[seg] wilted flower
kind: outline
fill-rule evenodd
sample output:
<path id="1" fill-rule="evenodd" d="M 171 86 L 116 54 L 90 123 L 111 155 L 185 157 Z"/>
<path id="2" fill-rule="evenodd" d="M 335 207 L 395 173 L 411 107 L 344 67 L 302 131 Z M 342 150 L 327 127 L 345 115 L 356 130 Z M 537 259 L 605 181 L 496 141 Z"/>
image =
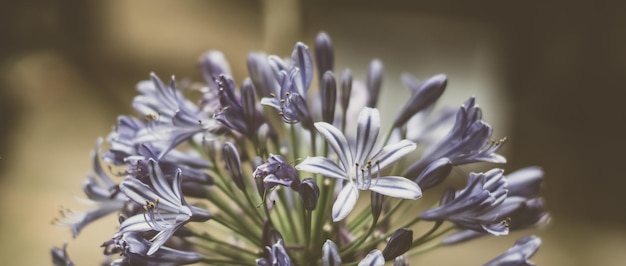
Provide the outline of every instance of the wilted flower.
<path id="1" fill-rule="evenodd" d="M 482 113 L 473 96 L 459 108 L 434 109 L 446 86 L 448 78 L 441 73 L 421 82 L 408 73 L 401 78 L 412 94 L 397 115 L 382 115 L 376 107 L 383 87 L 383 62 L 377 59 L 371 60 L 365 81 L 355 79 L 350 69 L 335 71 L 335 54 L 329 34 L 321 33 L 316 37 L 313 58 L 307 45 L 297 42 L 289 59 L 258 52 L 249 54 L 247 62 L 249 75 L 238 88 L 226 57 L 220 51 L 208 51 L 198 61 L 207 86 L 191 86 L 201 93 L 197 103 L 187 98 L 183 90 L 185 83 L 177 83 L 173 78 L 166 84 L 154 74 L 137 85 L 140 95 L 134 98 L 133 105 L 140 117 L 120 116 L 114 129 L 107 136 L 105 144 L 100 138 L 92 154 L 92 172 L 84 182 L 83 190 L 93 207 L 85 212 L 63 211 L 56 224 L 70 227 L 74 236 L 93 221 L 111 213 L 118 213 L 120 226 L 102 246 L 111 265 L 183 265 L 197 263 L 212 265 L 382 265 L 386 262 L 399 266 L 409 265 L 409 257 L 432 249 L 460 243 L 478 236 L 503 235 L 510 231 L 543 225 L 550 219 L 538 194 L 544 171 L 536 167 L 524 168 L 505 177 L 501 169 L 469 174 L 466 187 L 458 191 L 450 187 L 441 194 L 439 206 L 431 209 L 417 201 L 425 191 L 445 182 L 456 166 L 477 162 L 505 163 L 504 157 L 496 153 L 504 141 L 492 141 L 492 129 L 482 118 Z M 528 259 L 540 244 L 537 238 L 527 238 L 488 264 L 512 263 L 529 264 Z M 72 265 L 65 248 L 51 250 L 54 265 Z M 391 127 L 380 141 L 381 120 L 390 121 Z M 416 146 L 424 146 L 427 150 L 418 158 Z M 423 222 L 432 223 L 431 230 L 421 230 Z M 447 125 L 451 126 L 447 135 L 439 134 Z M 346 130 L 356 123 L 356 132 Z M 262 105 L 278 110 L 261 110 Z M 369 197 L 360 197 L 360 193 L 369 193 Z M 312 82 L 317 69 L 317 83 Z"/>

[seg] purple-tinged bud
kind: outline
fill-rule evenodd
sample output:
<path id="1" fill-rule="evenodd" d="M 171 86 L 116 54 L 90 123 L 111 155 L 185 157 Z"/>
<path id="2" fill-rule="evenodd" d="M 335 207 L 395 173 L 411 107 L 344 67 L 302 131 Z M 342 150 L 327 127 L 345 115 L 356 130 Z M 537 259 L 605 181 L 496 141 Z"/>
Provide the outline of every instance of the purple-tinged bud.
<path id="1" fill-rule="evenodd" d="M 306 93 L 311 83 L 313 76 L 314 67 L 313 66 L 313 61 L 308 48 L 309 47 L 299 41 L 294 47 L 292 54 L 292 66 L 299 68 L 299 76 L 296 81 L 302 85 L 303 92 L 302 90 L 303 97 L 306 97 Z"/>
<path id="2" fill-rule="evenodd" d="M 408 251 L 411 247 L 413 238 L 413 233 L 411 229 L 402 228 L 395 231 L 390 238 L 385 248 L 382 252 L 385 260 L 390 260 L 395 258 L 403 254 Z"/>
<path id="3" fill-rule="evenodd" d="M 267 55 L 262 53 L 250 53 L 247 60 L 247 65 L 249 74 L 257 93 L 261 97 L 266 97 L 273 93 L 277 91 L 277 83 L 276 78 L 268 61 Z"/>
<path id="4" fill-rule="evenodd" d="M 322 78 L 321 85 L 322 110 L 323 121 L 332 124 L 334 119 L 336 100 L 337 89 L 336 80 L 331 70 L 325 72 Z"/>
<path id="5" fill-rule="evenodd" d="M 320 194 L 320 190 L 314 179 L 310 178 L 303 179 L 298 188 L 298 191 L 300 195 L 304 208 L 309 211 L 313 211 L 316 207 Z"/>
<path id="6" fill-rule="evenodd" d="M 222 52 L 214 50 L 210 50 L 201 57 L 200 62 L 200 67 L 205 80 L 209 86 L 210 89 L 216 90 L 219 88 L 218 81 L 220 75 L 231 75 L 230 67 L 228 62 L 225 58 Z"/>
<path id="7" fill-rule="evenodd" d="M 246 78 L 243 83 L 241 89 L 241 98 L 244 120 L 246 124 L 248 134 L 254 135 L 255 133 L 256 126 L 258 122 L 257 118 L 256 101 L 254 86 L 250 78 Z"/>
<path id="8" fill-rule="evenodd" d="M 429 164 L 415 180 L 415 181 L 420 187 L 423 191 L 436 186 L 443 182 L 450 173 L 452 169 L 452 164 L 448 158 L 441 158 Z"/>
<path id="9" fill-rule="evenodd" d="M 316 62 L 320 82 L 323 78 L 322 75 L 328 71 L 332 71 L 334 67 L 334 51 L 332 42 L 329 36 L 326 32 L 321 32 L 317 35 L 314 46 Z"/>
<path id="10" fill-rule="evenodd" d="M 372 216 L 375 221 L 377 221 L 382 211 L 382 210 L 384 203 L 384 195 L 373 191 L 371 193 L 371 210 Z"/>
<path id="11" fill-rule="evenodd" d="M 223 158 L 227 169 L 230 173 L 234 183 L 240 190 L 245 191 L 245 184 L 242 173 L 240 157 L 236 148 L 232 143 L 226 142 L 223 148 Z"/>
<path id="12" fill-rule="evenodd" d="M 326 240 L 322 248 L 322 266 L 340 266 L 342 265 L 342 261 L 337 247 L 335 243 L 330 240 Z"/>
<path id="13" fill-rule="evenodd" d="M 443 93 L 447 84 L 447 76 L 440 74 L 430 78 L 426 81 L 418 88 L 414 90 L 414 92 L 409 100 L 405 105 L 396 118 L 392 126 L 395 127 L 399 127 L 405 124 L 413 115 L 435 103 Z M 412 77 L 408 74 L 403 74 L 408 77 L 403 77 L 403 80 L 411 80 Z M 415 81 L 404 85 L 409 86 L 415 85 L 419 82 Z"/>
<path id="14" fill-rule="evenodd" d="M 352 85 L 353 77 L 351 72 L 348 68 L 342 72 L 340 83 L 341 81 L 341 105 L 343 109 L 344 112 L 348 109 L 352 90 Z"/>
<path id="15" fill-rule="evenodd" d="M 368 100 L 366 105 L 367 107 L 376 108 L 378 99 L 380 92 L 382 82 L 383 70 L 383 65 L 381 61 L 375 58 L 370 64 L 369 69 L 367 75 L 367 88 L 369 93 Z"/>

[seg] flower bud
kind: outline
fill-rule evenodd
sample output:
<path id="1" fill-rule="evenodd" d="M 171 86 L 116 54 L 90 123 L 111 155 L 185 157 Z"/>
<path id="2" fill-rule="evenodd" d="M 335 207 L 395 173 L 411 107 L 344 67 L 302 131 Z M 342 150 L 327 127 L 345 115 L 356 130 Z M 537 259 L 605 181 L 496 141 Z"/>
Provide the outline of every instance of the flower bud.
<path id="1" fill-rule="evenodd" d="M 403 254 L 408 251 L 411 247 L 413 238 L 413 233 L 411 229 L 402 228 L 395 231 L 390 238 L 387 245 L 383 251 L 383 255 L 386 260 L 390 260 L 395 258 Z"/>
<path id="2" fill-rule="evenodd" d="M 348 108 L 349 104 L 352 90 L 352 85 L 353 77 L 351 72 L 348 68 L 342 72 L 341 79 L 341 103 L 344 113 Z"/>
<path id="3" fill-rule="evenodd" d="M 334 66 L 334 52 L 332 42 L 328 34 L 324 32 L 320 32 L 317 36 L 314 45 L 316 62 L 320 82 L 323 78 L 322 74 L 323 75 L 328 71 L 332 71 Z"/>
<path id="4" fill-rule="evenodd" d="M 311 211 L 315 209 L 320 195 L 320 190 L 314 179 L 310 178 L 304 178 L 298 188 L 298 189 L 303 205 L 306 210 Z"/>
<path id="5" fill-rule="evenodd" d="M 322 110 L 323 121 L 332 124 L 334 119 L 336 100 L 337 89 L 336 80 L 331 70 L 325 72 L 322 78 L 321 85 Z"/>
<path id="6" fill-rule="evenodd" d="M 241 89 L 241 95 L 243 114 L 247 130 L 245 133 L 249 135 L 253 135 L 257 132 L 255 132 L 257 123 L 256 101 L 255 96 L 254 86 L 250 78 L 246 78 L 243 83 Z M 249 136 L 254 137 L 256 136 Z"/>
<path id="7" fill-rule="evenodd" d="M 440 74 L 430 78 L 426 81 L 417 89 L 413 93 L 411 97 L 400 112 L 393 123 L 393 127 L 399 127 L 405 124 L 413 115 L 435 103 L 443 93 L 447 84 L 447 79 L 445 75 Z M 410 86 L 417 85 L 417 81 L 404 85 Z M 412 76 L 405 74 L 408 78 L 403 78 L 406 80 L 411 80 Z"/>
<path id="8" fill-rule="evenodd" d="M 338 266 L 342 265 L 342 261 L 337 247 L 335 243 L 330 240 L 326 240 L 322 248 L 322 265 L 325 266 Z"/>
<path id="9" fill-rule="evenodd" d="M 376 108 L 378 99 L 382 82 L 383 69 L 383 65 L 381 61 L 376 59 L 371 62 L 367 75 L 367 88 L 369 93 L 368 100 L 366 105 L 367 107 Z"/>
<path id="10" fill-rule="evenodd" d="M 242 173 L 240 157 L 236 148 L 232 143 L 226 142 L 223 148 L 223 158 L 225 162 L 226 168 L 230 173 L 234 183 L 240 190 L 245 191 L 245 185 Z"/>

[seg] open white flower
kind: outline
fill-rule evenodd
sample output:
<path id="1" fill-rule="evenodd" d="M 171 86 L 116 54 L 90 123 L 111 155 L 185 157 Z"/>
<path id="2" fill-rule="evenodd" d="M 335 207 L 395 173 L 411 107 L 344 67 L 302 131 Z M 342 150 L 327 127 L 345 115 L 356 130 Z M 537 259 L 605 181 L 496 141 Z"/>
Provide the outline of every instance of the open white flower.
<path id="1" fill-rule="evenodd" d="M 339 164 L 325 157 L 308 157 L 303 162 L 296 166 L 296 169 L 339 179 L 346 180 L 345 184 L 338 195 L 332 209 L 333 220 L 338 221 L 344 219 L 354 207 L 359 197 L 359 190 L 370 190 L 388 196 L 406 199 L 416 199 L 422 196 L 421 190 L 416 183 L 401 176 L 380 176 L 380 171 L 414 150 L 417 146 L 412 141 L 404 140 L 384 147 L 377 152 L 373 152 L 380 129 L 380 117 L 378 109 L 366 108 L 359 113 L 357 129 L 357 136 L 355 147 L 351 147 L 343 133 L 332 125 L 324 122 L 315 123 L 316 128 L 339 158 Z"/>

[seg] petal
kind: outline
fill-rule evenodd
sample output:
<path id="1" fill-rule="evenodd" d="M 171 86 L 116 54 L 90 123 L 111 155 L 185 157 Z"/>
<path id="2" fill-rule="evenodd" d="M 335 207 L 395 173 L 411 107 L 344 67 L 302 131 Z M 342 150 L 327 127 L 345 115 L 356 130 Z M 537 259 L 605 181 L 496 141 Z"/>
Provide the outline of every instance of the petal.
<path id="1" fill-rule="evenodd" d="M 341 265 L 342 261 L 337 247 L 335 243 L 330 240 L 326 240 L 322 248 L 322 266 L 332 266 Z"/>
<path id="2" fill-rule="evenodd" d="M 292 64 L 299 69 L 299 81 L 302 85 L 300 93 L 305 98 L 313 77 L 313 71 L 314 71 L 312 58 L 308 48 L 304 43 L 297 42 L 292 53 Z"/>
<path id="3" fill-rule="evenodd" d="M 356 162 L 364 164 L 373 149 L 378 137 L 379 132 L 381 124 L 380 123 L 380 115 L 378 109 L 368 108 L 364 108 L 359 114 L 357 124 L 356 156 L 355 157 Z"/>
<path id="4" fill-rule="evenodd" d="M 149 173 L 150 180 L 157 193 L 158 194 L 165 199 L 176 205 L 180 205 L 181 194 L 175 194 L 160 167 L 157 162 L 153 159 L 149 159 L 148 169 Z"/>
<path id="5" fill-rule="evenodd" d="M 368 253 L 364 259 L 359 262 L 358 266 L 383 266 L 385 262 L 384 256 L 380 250 L 373 250 Z"/>
<path id="6" fill-rule="evenodd" d="M 333 221 L 337 222 L 338 221 L 342 220 L 351 212 L 355 205 L 358 199 L 359 195 L 358 189 L 356 187 L 353 183 L 347 183 L 343 188 L 338 195 L 336 200 L 333 206 L 332 211 Z"/>
<path id="7" fill-rule="evenodd" d="M 422 194 L 421 190 L 417 184 L 411 180 L 398 176 L 383 176 L 385 177 L 380 177 L 373 180 L 373 185 L 369 189 L 378 193 L 392 197 L 407 199 L 415 199 L 420 198 Z"/>
<path id="8" fill-rule="evenodd" d="M 330 124 L 323 122 L 319 122 L 314 124 L 318 131 L 326 140 L 330 147 L 334 150 L 343 166 L 344 171 L 349 171 L 353 163 L 353 159 L 351 151 L 345 136 L 341 131 Z"/>
<path id="9" fill-rule="evenodd" d="M 329 159 L 324 157 L 307 157 L 306 159 L 296 166 L 296 170 L 303 171 L 318 174 L 328 177 L 339 179 L 346 179 L 346 172 L 339 167 L 336 163 Z"/>
<path id="10" fill-rule="evenodd" d="M 183 222 L 174 227 L 164 231 L 159 232 L 158 234 L 153 237 L 150 241 L 152 241 L 152 244 L 146 255 L 150 256 L 154 254 L 178 229 L 183 226 Z"/>
<path id="11" fill-rule="evenodd" d="M 381 151 L 376 155 L 372 157 L 372 160 L 378 160 L 378 165 L 381 170 L 387 167 L 396 161 L 408 154 L 412 152 L 416 149 L 416 145 L 414 142 L 407 140 L 401 140 L 400 142 L 383 147 Z M 374 170 L 379 171 L 375 168 L 371 170 Z"/>
<path id="12" fill-rule="evenodd" d="M 157 198 L 160 198 L 151 188 L 137 179 L 129 178 L 120 183 L 119 187 L 122 192 L 130 199 L 136 203 L 142 205 L 146 204 L 146 201 L 156 201 Z M 159 208 L 165 210 L 172 212 L 178 212 L 178 206 L 166 199 L 159 201 Z"/>

